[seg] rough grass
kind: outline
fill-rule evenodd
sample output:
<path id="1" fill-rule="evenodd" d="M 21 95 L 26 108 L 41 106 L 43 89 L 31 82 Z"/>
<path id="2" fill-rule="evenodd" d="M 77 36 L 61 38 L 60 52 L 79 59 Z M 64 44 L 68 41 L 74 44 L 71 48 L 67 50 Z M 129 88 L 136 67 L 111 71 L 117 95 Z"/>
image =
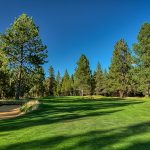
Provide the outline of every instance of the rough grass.
<path id="1" fill-rule="evenodd" d="M 44 98 L 40 100 L 41 102 L 39 109 L 35 111 L 19 117 L 14 119 L 4 120 L 0 120 L 0 150 L 23 150 L 25 149 L 30 150 L 46 149 L 51 150 L 150 150 L 150 100 L 148 99 L 130 98 L 126 99 L 98 97 L 83 97 L 51 97 L 49 98 Z"/>

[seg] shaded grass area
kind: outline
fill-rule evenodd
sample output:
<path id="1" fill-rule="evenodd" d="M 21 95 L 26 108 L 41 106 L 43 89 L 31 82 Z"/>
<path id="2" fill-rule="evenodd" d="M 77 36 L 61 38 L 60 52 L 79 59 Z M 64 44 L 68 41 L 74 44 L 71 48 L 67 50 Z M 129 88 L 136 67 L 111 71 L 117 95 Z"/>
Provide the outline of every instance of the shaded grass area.
<path id="1" fill-rule="evenodd" d="M 0 149 L 4 150 L 9 149 L 13 150 L 32 149 L 68 150 L 106 150 L 116 149 L 120 150 L 124 149 L 133 150 L 145 150 L 150 149 L 150 101 L 141 99 L 122 99 L 114 98 L 96 97 L 96 99 L 88 99 L 88 97 L 48 97 L 46 98 L 40 99 L 41 103 L 39 110 L 27 114 L 14 119 L 4 120 L 0 120 Z"/>

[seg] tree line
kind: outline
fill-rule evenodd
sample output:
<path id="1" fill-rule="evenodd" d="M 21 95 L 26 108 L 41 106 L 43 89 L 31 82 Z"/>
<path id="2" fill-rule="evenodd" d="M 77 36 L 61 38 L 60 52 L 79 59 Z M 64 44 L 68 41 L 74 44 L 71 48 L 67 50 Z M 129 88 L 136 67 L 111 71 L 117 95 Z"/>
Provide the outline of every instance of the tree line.
<path id="1" fill-rule="evenodd" d="M 89 61 L 83 53 L 77 62 L 75 71 L 71 76 L 66 69 L 64 75 L 61 76 L 60 72 L 55 72 L 52 66 L 49 67 L 49 76 L 45 77 L 44 69 L 42 68 L 43 64 L 47 62 L 46 59 L 48 57 L 47 48 L 43 43 L 40 37 L 39 32 L 39 27 L 34 23 L 33 19 L 25 14 L 23 14 L 15 19 L 14 23 L 7 29 L 5 33 L 0 33 L 0 98 L 10 98 L 15 97 L 17 100 L 21 97 L 32 97 L 55 96 L 82 95 L 93 95 L 116 96 L 124 97 L 127 96 L 150 96 L 150 23 L 144 23 L 141 28 L 137 37 L 137 43 L 132 44 L 134 49 L 130 50 L 126 42 L 122 38 L 115 44 L 113 54 L 110 65 L 108 70 L 103 70 L 100 63 L 98 61 L 97 68 L 93 72 L 91 71 Z"/>

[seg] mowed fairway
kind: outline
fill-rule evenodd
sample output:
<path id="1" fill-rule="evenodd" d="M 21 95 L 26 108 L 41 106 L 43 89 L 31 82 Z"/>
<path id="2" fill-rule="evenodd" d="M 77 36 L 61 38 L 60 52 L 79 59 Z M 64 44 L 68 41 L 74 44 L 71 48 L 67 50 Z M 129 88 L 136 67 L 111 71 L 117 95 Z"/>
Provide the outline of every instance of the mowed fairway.
<path id="1" fill-rule="evenodd" d="M 3 149 L 12 150 L 39 150 L 37 149 L 44 150 L 110 150 L 150 150 L 150 100 L 138 99 L 125 99 L 123 100 L 115 98 L 100 98 L 95 100 L 86 98 L 82 99 L 81 97 L 52 97 L 50 98 L 46 98 L 41 100 L 41 104 L 39 110 L 34 111 L 23 116 L 18 117 L 14 119 L 0 120 L 0 150 L 5 150 Z"/>

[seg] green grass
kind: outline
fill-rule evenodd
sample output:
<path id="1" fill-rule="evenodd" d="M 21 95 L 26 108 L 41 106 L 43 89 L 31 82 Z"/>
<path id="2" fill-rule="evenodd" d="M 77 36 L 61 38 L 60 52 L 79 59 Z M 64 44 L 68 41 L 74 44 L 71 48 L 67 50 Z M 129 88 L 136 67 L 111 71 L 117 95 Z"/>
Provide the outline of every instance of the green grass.
<path id="1" fill-rule="evenodd" d="M 23 149 L 32 150 L 47 150 L 45 149 L 52 150 L 150 150 L 150 100 L 146 99 L 141 99 L 137 98 L 131 99 L 126 99 L 122 100 L 117 98 L 104 98 L 106 97 L 98 98 L 96 96 L 96 100 L 85 98 L 84 100 L 80 97 L 53 97 L 41 99 L 41 104 L 38 110 L 19 117 L 14 119 L 4 120 L 0 120 L 0 150 L 25 150 Z"/>

